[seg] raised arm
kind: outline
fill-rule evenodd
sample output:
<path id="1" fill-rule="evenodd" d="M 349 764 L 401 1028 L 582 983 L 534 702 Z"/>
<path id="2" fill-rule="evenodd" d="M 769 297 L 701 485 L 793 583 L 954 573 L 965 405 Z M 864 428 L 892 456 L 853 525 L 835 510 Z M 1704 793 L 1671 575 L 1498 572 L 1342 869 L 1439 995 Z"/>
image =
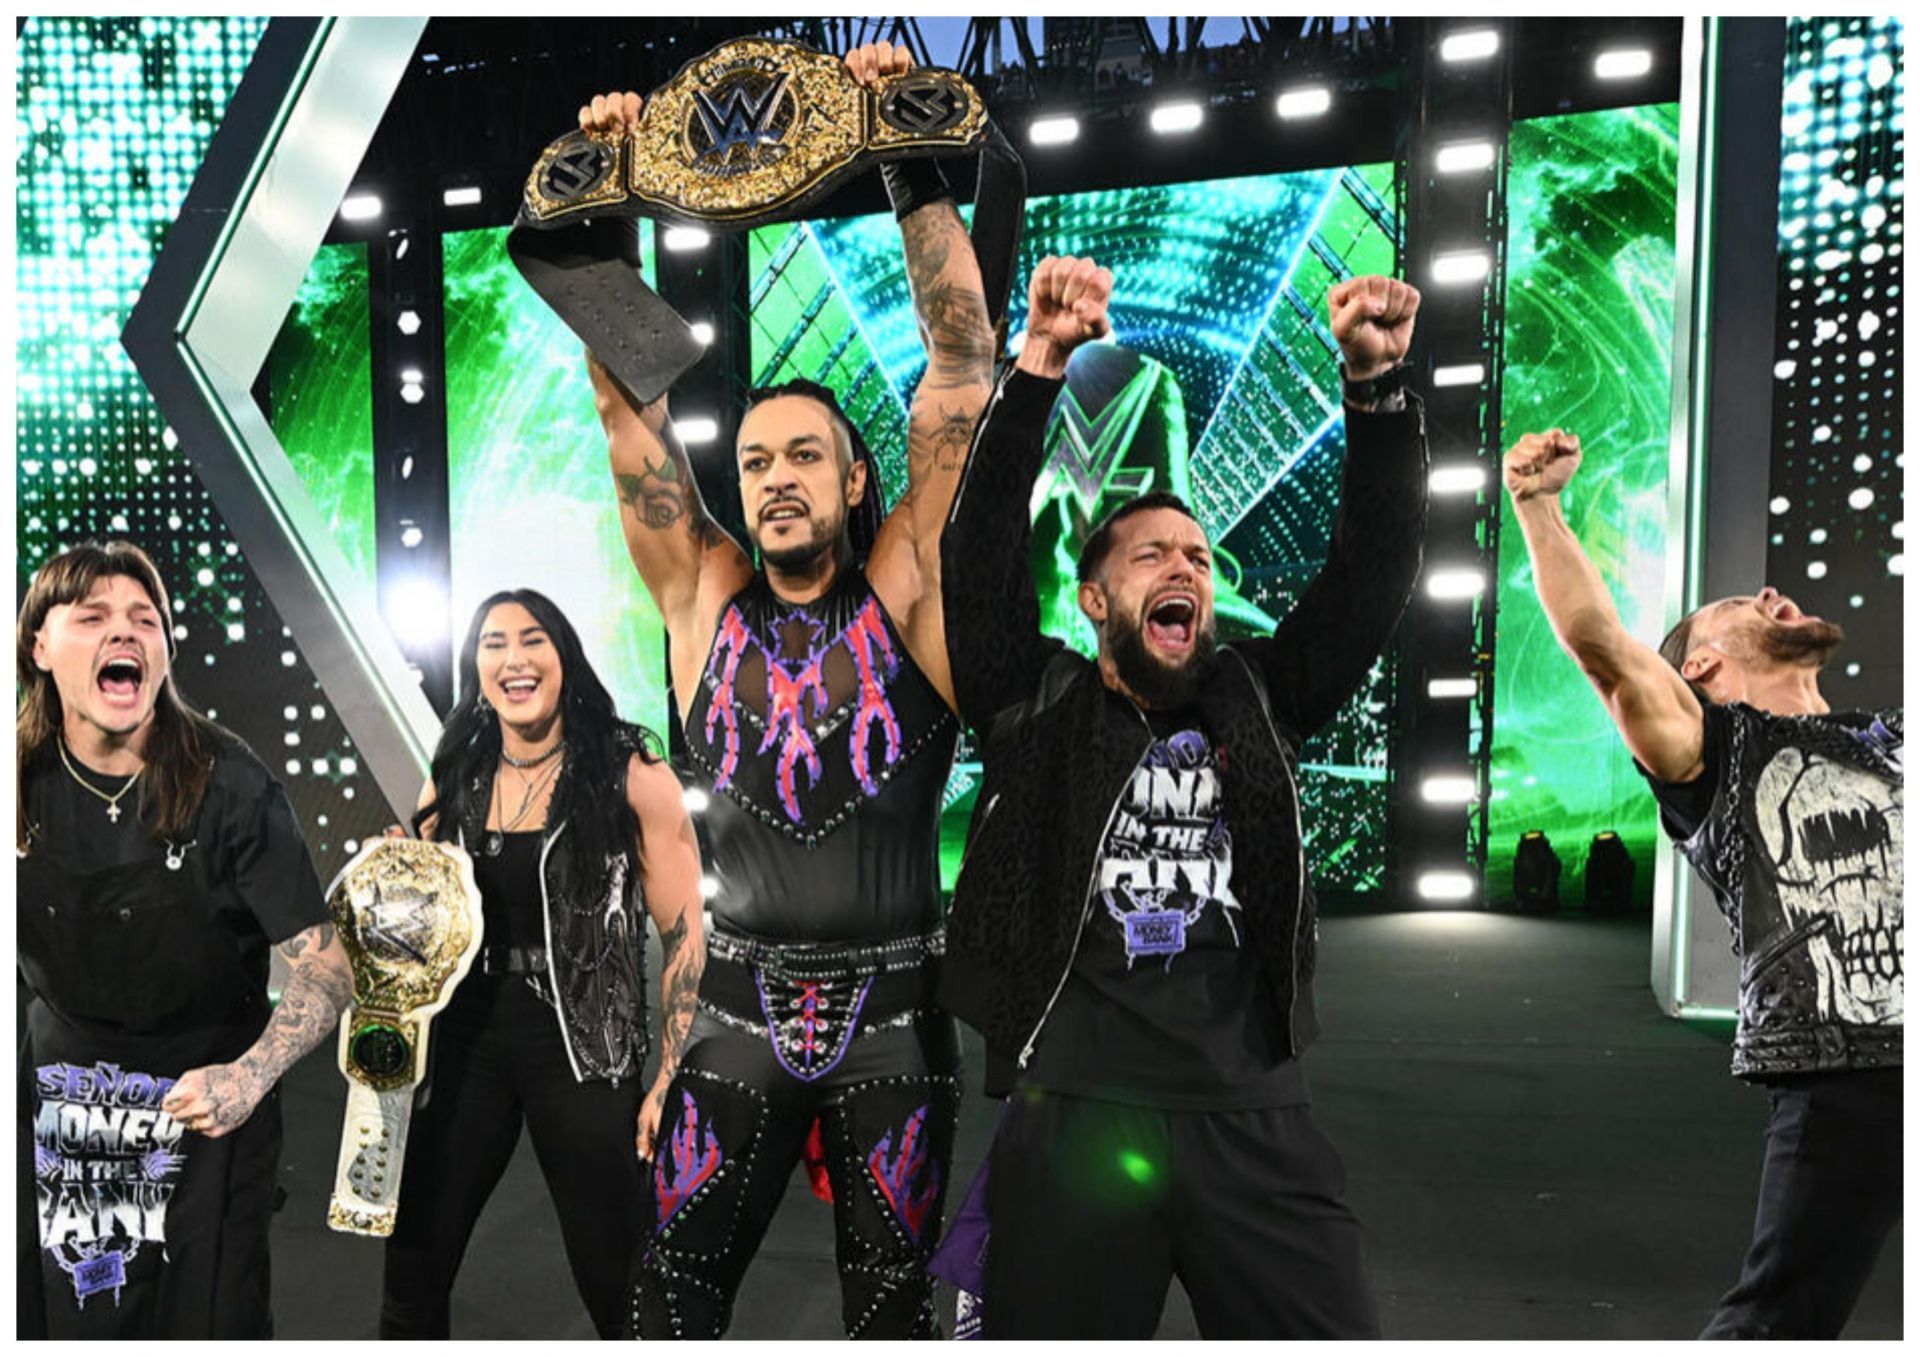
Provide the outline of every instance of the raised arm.
<path id="1" fill-rule="evenodd" d="M 975 730 L 986 731 L 997 713 L 1034 695 L 1046 662 L 1060 646 L 1043 635 L 1030 557 L 1032 488 L 1045 463 L 1045 429 L 1072 351 L 1088 339 L 1106 334 L 1112 275 L 1087 260 L 1043 258 L 1030 281 L 1027 338 L 1018 360 L 993 393 L 972 444 L 941 540 L 945 636 L 959 714 Z"/>
<path id="2" fill-rule="evenodd" d="M 1504 481 L 1531 558 L 1536 591 L 1558 642 L 1593 685 L 1634 757 L 1663 782 L 1690 782 L 1703 772 L 1704 720 L 1700 702 L 1683 678 L 1655 651 L 1627 632 L 1602 576 L 1582 548 L 1562 510 L 1560 495 L 1577 469 L 1582 455 L 1577 436 L 1557 430 L 1523 436 L 1505 456 Z"/>
<path id="3" fill-rule="evenodd" d="M 591 353 L 586 356 L 598 413 L 608 442 L 609 456 L 628 552 L 672 635 L 696 637 L 697 650 L 724 600 L 743 587 L 752 570 L 744 551 L 716 524 L 702 500 L 687 455 L 669 417 L 666 397 L 641 405 Z M 642 100 L 630 92 L 597 96 L 579 110 L 580 127 L 590 132 L 615 135 L 638 122 Z"/>
<path id="4" fill-rule="evenodd" d="M 646 763 L 636 755 L 631 761 L 627 781 L 628 799 L 640 823 L 644 895 L 662 945 L 661 1000 L 661 1045 L 658 1072 L 640 1112 L 635 1146 L 641 1159 L 651 1159 L 667 1091 L 679 1067 L 692 1024 L 705 957 L 700 859 L 695 834 L 682 799 L 680 783 L 666 762 Z"/>
<path id="5" fill-rule="evenodd" d="M 1327 722 L 1352 695 L 1386 646 L 1407 605 L 1421 562 L 1427 506 L 1424 418 L 1418 400 L 1399 392 L 1377 398 L 1367 384 L 1391 372 L 1404 358 L 1411 340 L 1420 294 L 1404 282 L 1373 275 L 1345 280 L 1328 292 L 1329 323 L 1342 355 L 1347 450 L 1340 499 L 1324 566 L 1270 638 L 1236 646 L 1263 663 L 1275 716 L 1302 742 Z"/>
<path id="6" fill-rule="evenodd" d="M 903 628 L 916 660 L 948 698 L 939 607 L 940 537 L 976 424 L 992 389 L 995 346 L 978 262 L 949 190 L 931 161 L 919 160 L 887 167 L 888 194 L 899 218 L 908 280 L 927 365 L 911 401 L 908 435 L 908 486 L 875 543 L 868 562 L 868 574 L 884 605 Z M 907 48 L 883 42 L 860 47 L 846 56 L 848 69 L 863 86 L 912 68 Z"/>

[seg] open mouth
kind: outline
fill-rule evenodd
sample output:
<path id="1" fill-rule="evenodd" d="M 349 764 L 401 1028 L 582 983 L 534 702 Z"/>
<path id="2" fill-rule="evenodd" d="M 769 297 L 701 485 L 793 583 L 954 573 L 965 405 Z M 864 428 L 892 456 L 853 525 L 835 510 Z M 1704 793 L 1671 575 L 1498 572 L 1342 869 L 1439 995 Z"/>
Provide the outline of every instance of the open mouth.
<path id="1" fill-rule="evenodd" d="M 1805 620 L 1805 616 L 1792 601 L 1783 597 L 1779 599 L 1771 606 L 1771 617 L 1775 622 L 1788 623 Z"/>
<path id="2" fill-rule="evenodd" d="M 1161 650 L 1180 652 L 1190 649 L 1194 640 L 1198 610 L 1197 599 L 1190 594 L 1176 593 L 1163 596 L 1149 608 L 1146 618 L 1146 631 L 1149 642 Z"/>
<path id="3" fill-rule="evenodd" d="M 763 525 L 796 520 L 803 520 L 806 516 L 805 506 L 792 502 L 781 502 L 773 505 L 763 511 L 759 519 Z"/>
<path id="4" fill-rule="evenodd" d="M 108 660 L 101 668 L 97 677 L 97 683 L 100 689 L 109 696 L 129 700 L 137 696 L 144 678 L 144 665 L 137 657 L 119 656 Z"/>
<path id="5" fill-rule="evenodd" d="M 504 695 L 509 702 L 518 703 L 530 700 L 539 688 L 539 679 L 531 677 L 518 677 L 503 681 L 501 686 Z"/>

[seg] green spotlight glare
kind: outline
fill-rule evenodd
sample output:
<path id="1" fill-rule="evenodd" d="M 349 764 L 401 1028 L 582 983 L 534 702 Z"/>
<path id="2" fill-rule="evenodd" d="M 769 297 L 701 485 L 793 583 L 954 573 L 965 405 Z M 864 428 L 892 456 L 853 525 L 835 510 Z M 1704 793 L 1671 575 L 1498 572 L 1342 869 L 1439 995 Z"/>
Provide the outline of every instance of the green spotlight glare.
<path id="1" fill-rule="evenodd" d="M 1143 1186 L 1149 1185 L 1155 1181 L 1158 1176 L 1156 1166 L 1145 1156 L 1135 1151 L 1127 1150 L 1121 1152 L 1119 1159 L 1120 1167 L 1124 1175 L 1132 1181 Z"/>

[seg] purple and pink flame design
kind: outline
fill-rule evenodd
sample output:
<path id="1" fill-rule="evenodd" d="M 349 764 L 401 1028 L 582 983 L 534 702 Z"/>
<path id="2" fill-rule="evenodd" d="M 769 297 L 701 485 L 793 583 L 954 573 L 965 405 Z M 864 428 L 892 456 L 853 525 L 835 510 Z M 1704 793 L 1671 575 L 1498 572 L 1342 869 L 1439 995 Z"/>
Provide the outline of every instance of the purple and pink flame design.
<path id="1" fill-rule="evenodd" d="M 725 1159 L 713 1135 L 710 1116 L 703 1128 L 699 1122 L 699 1112 L 692 1094 L 682 1090 L 683 1116 L 671 1133 L 665 1155 L 656 1149 L 654 1167 L 657 1225 L 663 1227 L 696 1192 L 716 1174 Z M 673 1175 L 672 1183 L 666 1178 L 670 1162 Z"/>
<path id="2" fill-rule="evenodd" d="M 890 1127 L 868 1156 L 868 1168 L 882 1195 L 913 1242 L 919 1243 L 938 1196 L 940 1181 L 939 1168 L 933 1164 L 925 1133 L 925 1122 L 929 1109 L 925 1104 L 909 1116 L 902 1132 L 898 1154 L 890 1157 L 894 1133 Z"/>
<path id="3" fill-rule="evenodd" d="M 823 769 L 810 724 L 824 717 L 830 704 L 823 673 L 826 656 L 835 646 L 845 645 L 858 673 L 857 703 L 851 723 L 849 750 L 852 769 L 863 791 L 871 797 L 879 792 L 868 749 L 869 734 L 877 721 L 885 733 L 885 766 L 890 766 L 900 758 L 904 739 L 886 689 L 901 663 L 876 597 L 870 597 L 842 633 L 823 643 L 816 635 L 805 658 L 790 665 L 779 658 L 774 649 L 756 641 L 737 607 L 730 606 L 722 618 L 708 672 L 716 683 L 704 726 L 708 745 L 715 743 L 717 725 L 721 728 L 722 751 L 713 789 L 725 790 L 737 772 L 740 754 L 739 719 L 736 679 L 749 645 L 757 645 L 767 662 L 768 706 L 764 736 L 755 754 L 764 755 L 779 744 L 776 777 L 779 798 L 787 816 L 794 824 L 805 824 L 798 797 L 797 773 L 804 765 L 811 787 L 819 782 Z"/>

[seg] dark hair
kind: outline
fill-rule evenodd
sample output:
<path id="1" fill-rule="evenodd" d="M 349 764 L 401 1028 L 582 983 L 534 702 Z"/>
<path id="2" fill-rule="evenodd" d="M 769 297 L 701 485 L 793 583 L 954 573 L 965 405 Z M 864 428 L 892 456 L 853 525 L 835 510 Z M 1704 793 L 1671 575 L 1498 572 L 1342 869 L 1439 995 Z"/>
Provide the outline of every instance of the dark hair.
<path id="1" fill-rule="evenodd" d="M 823 405 L 845 438 L 849 452 L 848 471 L 855 462 L 866 465 L 866 488 L 860 503 L 849 508 L 847 516 L 847 530 L 852 553 L 856 560 L 864 560 L 868 555 L 886 512 L 882 487 L 877 467 L 863 438 L 841 406 L 835 393 L 825 385 L 803 378 L 795 378 L 776 385 L 753 388 L 747 395 L 747 409 L 780 397 L 804 397 Z"/>
<path id="2" fill-rule="evenodd" d="M 153 560 L 141 549 L 125 540 L 76 545 L 46 561 L 35 574 L 21 606 L 16 627 L 16 742 L 17 852 L 28 853 L 30 836 L 24 793 L 27 773 L 61 735 L 65 713 L 52 675 L 40 669 L 32 657 L 35 641 L 53 608 L 85 601 L 102 580 L 121 575 L 139 584 L 159 613 L 170 658 L 175 650 L 170 604 Z M 216 725 L 189 706 L 179 693 L 169 667 L 157 690 L 152 727 L 142 751 L 143 768 L 139 776 L 141 813 L 156 840 L 186 833 L 198 812 L 210 780 Z"/>
<path id="3" fill-rule="evenodd" d="M 430 765 L 435 799 L 413 814 L 412 823 L 416 834 L 429 818 L 436 818 L 432 838 L 452 842 L 464 824 L 484 824 L 485 806 L 472 800 L 491 786 L 502 748 L 498 715 L 482 698 L 476 658 L 485 619 L 495 607 L 512 602 L 524 606 L 548 635 L 562 663 L 561 707 L 565 762 L 548 813 L 549 824 L 565 819 L 581 848 L 580 862 L 598 863 L 618 852 L 636 853 L 637 820 L 626 797 L 613 793 L 623 783 L 627 757 L 636 752 L 648 763 L 659 761 L 657 738 L 645 728 L 620 719 L 611 696 L 588 661 L 577 632 L 558 606 L 532 589 L 499 590 L 478 605 L 460 650 L 456 670 L 456 702 L 445 722 Z"/>
<path id="4" fill-rule="evenodd" d="M 1122 503 L 1106 515 L 1088 535 L 1078 556 L 1077 579 L 1084 584 L 1098 572 L 1111 548 L 1115 528 L 1122 521 L 1138 513 L 1160 509 L 1172 509 L 1198 522 L 1191 509 L 1182 498 L 1168 491 L 1155 490 L 1140 494 Z"/>
<path id="5" fill-rule="evenodd" d="M 1713 605 L 1706 605 L 1687 614 L 1672 627 L 1660 643 L 1658 650 L 1660 655 L 1683 679 L 1703 704 L 1713 701 L 1702 685 L 1685 676 L 1683 665 L 1695 646 L 1693 635 L 1698 620 Z"/>

